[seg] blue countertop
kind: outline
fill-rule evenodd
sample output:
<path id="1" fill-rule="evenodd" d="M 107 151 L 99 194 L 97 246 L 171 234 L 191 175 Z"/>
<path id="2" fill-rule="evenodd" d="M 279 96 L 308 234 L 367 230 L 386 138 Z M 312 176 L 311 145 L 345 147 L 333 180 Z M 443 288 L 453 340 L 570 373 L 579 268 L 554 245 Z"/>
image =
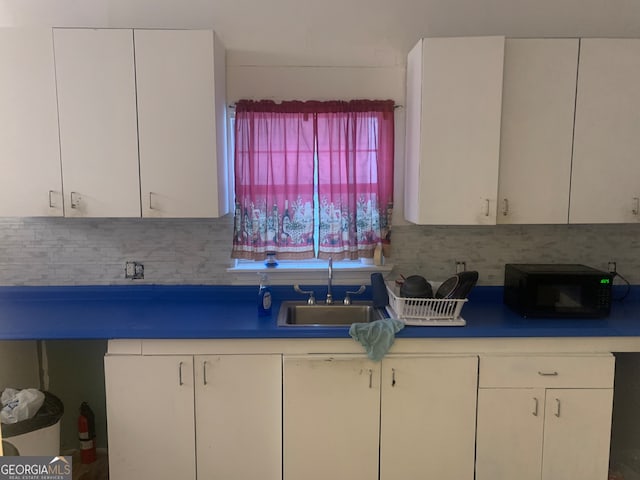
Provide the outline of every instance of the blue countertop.
<path id="1" fill-rule="evenodd" d="M 144 286 L 61 286 L 39 287 L 0 287 L 0 340 L 52 339 L 203 339 L 278 338 L 348 338 L 348 327 L 277 327 L 276 316 L 281 301 L 301 298 L 291 287 L 273 286 L 273 316 L 260 318 L 257 314 L 257 286 Z M 640 336 L 640 288 L 633 287 L 625 302 L 614 302 L 610 316 L 604 319 L 524 319 L 502 304 L 502 287 L 476 287 L 462 311 L 467 326 L 428 327 L 424 326 L 407 326 L 397 334 L 397 338 L 548 337 L 581 337 Z M 334 287 L 334 298 L 343 299 L 345 287 Z M 317 287 L 319 298 L 327 287 Z M 371 295 L 368 287 L 364 299 Z"/>

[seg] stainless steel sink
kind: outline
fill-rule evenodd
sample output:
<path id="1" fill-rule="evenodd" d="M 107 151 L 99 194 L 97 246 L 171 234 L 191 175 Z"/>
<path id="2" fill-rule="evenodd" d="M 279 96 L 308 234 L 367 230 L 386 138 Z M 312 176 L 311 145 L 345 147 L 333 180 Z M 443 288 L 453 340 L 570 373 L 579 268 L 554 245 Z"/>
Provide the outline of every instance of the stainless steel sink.
<path id="1" fill-rule="evenodd" d="M 310 305 L 303 301 L 286 301 L 281 304 L 277 319 L 277 326 L 297 326 L 301 327 L 326 326 L 347 326 L 353 323 L 368 322 L 386 317 L 383 311 L 373 307 L 373 303 L 369 301 L 354 302 L 349 305 L 338 303 L 328 305 L 322 303 Z"/>

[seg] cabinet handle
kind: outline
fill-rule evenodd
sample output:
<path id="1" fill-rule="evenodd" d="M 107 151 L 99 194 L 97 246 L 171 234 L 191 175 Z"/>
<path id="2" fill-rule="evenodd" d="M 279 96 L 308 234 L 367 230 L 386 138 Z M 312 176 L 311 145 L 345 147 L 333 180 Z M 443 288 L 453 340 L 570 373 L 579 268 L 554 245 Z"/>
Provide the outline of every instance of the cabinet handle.
<path id="1" fill-rule="evenodd" d="M 485 209 L 485 216 L 489 217 L 490 213 L 490 199 L 487 198 L 485 201 L 486 202 Z"/>
<path id="2" fill-rule="evenodd" d="M 154 209 L 152 201 L 152 197 L 154 193 L 153 192 L 149 192 L 149 208 L 150 210 L 154 210 Z"/>
<path id="3" fill-rule="evenodd" d="M 51 208 L 55 208 L 54 204 L 53 206 L 52 195 L 54 192 L 53 190 L 49 190 L 48 194 L 49 198 L 49 207 Z"/>
<path id="4" fill-rule="evenodd" d="M 182 373 L 183 361 L 179 362 L 179 384 L 181 387 L 184 383 L 183 382 L 183 378 Z"/>
<path id="5" fill-rule="evenodd" d="M 537 417 L 538 415 L 539 405 L 539 401 L 537 397 L 533 397 L 534 404 L 534 408 L 532 414 L 532 415 Z"/>
<path id="6" fill-rule="evenodd" d="M 509 205 L 508 200 L 506 197 L 503 201 L 503 212 L 502 210 L 503 216 L 507 216 L 509 212 Z"/>
<path id="7" fill-rule="evenodd" d="M 370 389 L 373 388 L 373 383 L 372 381 L 373 377 L 373 373 L 372 369 L 370 369 L 368 370 L 369 376 L 369 387 Z"/>
<path id="8" fill-rule="evenodd" d="M 538 374 L 541 376 L 557 376 L 559 375 L 557 371 L 546 372 L 542 371 L 538 371 Z"/>
<path id="9" fill-rule="evenodd" d="M 640 210 L 640 198 L 638 197 L 633 197 L 633 203 L 632 214 L 637 216 L 639 214 Z"/>
<path id="10" fill-rule="evenodd" d="M 392 379 L 391 386 L 394 387 L 395 387 L 396 383 L 396 379 L 395 377 L 396 373 L 394 368 L 392 368 Z"/>
<path id="11" fill-rule="evenodd" d="M 559 418 L 560 417 L 561 403 L 559 399 L 557 398 L 555 399 L 556 403 L 556 411 L 554 414 L 555 416 Z"/>
<path id="12" fill-rule="evenodd" d="M 79 205 L 80 198 L 76 199 L 73 197 L 77 196 L 79 197 L 78 193 L 72 191 L 70 194 L 71 204 L 71 208 L 73 209 L 77 209 Z"/>
<path id="13" fill-rule="evenodd" d="M 208 361 L 204 361 L 203 364 L 203 384 L 206 385 L 208 384 L 207 379 L 207 367 Z"/>

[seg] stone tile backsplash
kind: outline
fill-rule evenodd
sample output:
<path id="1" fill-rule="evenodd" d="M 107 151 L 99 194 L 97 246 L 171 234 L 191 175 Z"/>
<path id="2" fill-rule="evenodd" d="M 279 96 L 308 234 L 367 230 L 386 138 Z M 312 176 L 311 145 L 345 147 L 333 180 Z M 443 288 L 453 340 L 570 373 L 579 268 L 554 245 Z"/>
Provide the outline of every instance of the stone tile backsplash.
<path id="1" fill-rule="evenodd" d="M 51 218 L 0 218 L 0 285 L 66 285 L 131 284 L 132 281 L 124 278 L 125 261 L 141 261 L 145 268 L 145 279 L 135 283 L 164 284 L 225 284 L 226 270 L 231 264 L 229 243 L 232 237 L 232 224 L 230 218 L 210 220 L 194 219 L 175 220 L 155 219 L 73 219 Z"/>
<path id="2" fill-rule="evenodd" d="M 435 280 L 444 279 L 455 271 L 455 261 L 465 261 L 468 270 L 478 270 L 480 274 L 480 283 L 486 285 L 503 285 L 504 263 L 580 263 L 606 270 L 610 261 L 617 261 L 617 271 L 632 283 L 640 283 L 640 225 L 631 224 L 601 225 L 509 225 L 487 226 L 405 226 L 394 228 L 392 238 L 395 272 L 406 274 L 418 273 Z"/>
<path id="3" fill-rule="evenodd" d="M 0 285 L 32 285 L 131 284 L 124 276 L 124 265 L 127 260 L 143 262 L 145 268 L 145 279 L 136 283 L 163 284 L 227 284 L 233 282 L 226 270 L 231 265 L 230 244 L 232 233 L 232 219 L 228 216 L 220 219 L 74 219 L 52 218 L 0 218 Z M 392 257 L 387 260 L 395 265 L 393 274 L 421 274 L 432 280 L 441 280 L 455 272 L 455 261 L 466 261 L 467 269 L 480 271 L 480 283 L 486 285 L 502 285 L 504 263 L 582 263 L 606 270 L 609 259 L 616 261 L 620 272 L 632 283 L 640 283 L 640 224 L 619 225 L 502 225 L 490 227 L 450 226 L 420 226 L 408 225 L 394 227 L 392 239 Z"/>

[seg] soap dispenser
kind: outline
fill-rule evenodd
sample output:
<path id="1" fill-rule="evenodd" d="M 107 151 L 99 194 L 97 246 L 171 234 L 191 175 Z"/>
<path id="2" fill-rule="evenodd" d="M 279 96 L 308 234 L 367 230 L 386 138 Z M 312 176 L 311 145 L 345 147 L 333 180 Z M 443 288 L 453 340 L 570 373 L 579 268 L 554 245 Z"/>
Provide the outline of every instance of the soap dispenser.
<path id="1" fill-rule="evenodd" d="M 268 278 L 266 274 L 260 272 L 260 283 L 258 295 L 258 303 L 257 301 L 258 315 L 261 316 L 271 316 L 272 305 L 271 290 L 268 284 Z"/>

